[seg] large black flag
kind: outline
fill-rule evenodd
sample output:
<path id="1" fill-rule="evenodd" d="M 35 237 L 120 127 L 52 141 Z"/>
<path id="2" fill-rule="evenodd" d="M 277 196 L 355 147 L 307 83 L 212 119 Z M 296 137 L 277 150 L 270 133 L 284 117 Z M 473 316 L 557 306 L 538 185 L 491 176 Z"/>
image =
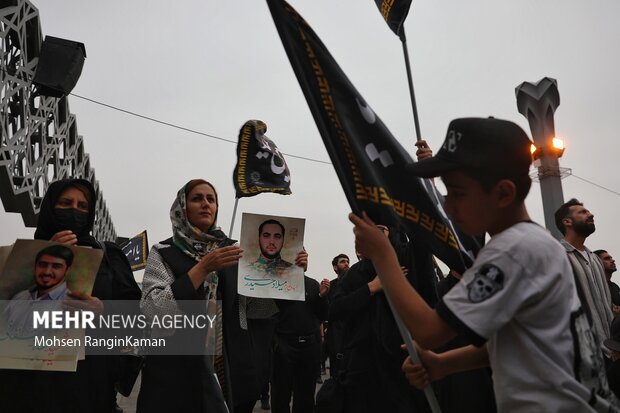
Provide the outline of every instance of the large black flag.
<path id="1" fill-rule="evenodd" d="M 401 30 L 409 11 L 412 1 L 410 0 L 374 0 L 382 16 L 392 31 L 401 38 L 404 32 Z"/>
<path id="2" fill-rule="evenodd" d="M 237 164 L 233 173 L 233 181 L 236 191 L 236 198 L 249 197 L 264 192 L 270 192 L 286 195 L 291 194 L 290 187 L 290 173 L 283 156 L 273 141 L 268 138 L 265 134 L 267 127 L 265 123 L 259 120 L 249 120 L 241 127 L 237 148 Z"/>
<path id="3" fill-rule="evenodd" d="M 283 0 L 268 0 L 270 9 L 285 49 L 308 103 L 349 203 L 354 212 L 366 211 L 375 222 L 391 226 L 404 225 L 410 238 L 417 236 L 422 237 L 436 256 L 453 269 L 461 272 L 471 264 L 471 257 L 462 248 L 440 204 L 430 198 L 423 186 L 420 178 L 408 176 L 404 167 L 414 161 L 395 139 L 383 123 L 353 86 L 316 34 L 297 12 Z"/>

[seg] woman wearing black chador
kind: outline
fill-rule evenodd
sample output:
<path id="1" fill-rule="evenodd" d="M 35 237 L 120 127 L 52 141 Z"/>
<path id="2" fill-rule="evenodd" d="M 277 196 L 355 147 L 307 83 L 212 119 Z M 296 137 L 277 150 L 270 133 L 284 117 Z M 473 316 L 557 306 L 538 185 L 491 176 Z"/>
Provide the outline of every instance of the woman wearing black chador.
<path id="1" fill-rule="evenodd" d="M 140 296 L 140 289 L 135 281 L 128 261 L 121 249 L 112 242 L 99 242 L 91 234 L 95 219 L 96 201 L 96 194 L 91 182 L 81 179 L 65 179 L 51 183 L 42 201 L 35 238 L 42 240 L 49 240 L 68 245 L 84 246 L 104 250 L 104 256 L 97 273 L 91 295 L 71 291 L 69 297 L 78 300 L 77 306 L 99 313 L 104 311 L 104 300 L 138 300 Z M 114 382 L 117 378 L 118 360 L 115 356 L 100 356 L 90 355 L 79 361 L 75 372 L 12 370 L 0 370 L 0 410 L 9 412 L 80 413 L 86 412 L 111 413 L 115 411 L 116 393 L 114 389 Z"/>

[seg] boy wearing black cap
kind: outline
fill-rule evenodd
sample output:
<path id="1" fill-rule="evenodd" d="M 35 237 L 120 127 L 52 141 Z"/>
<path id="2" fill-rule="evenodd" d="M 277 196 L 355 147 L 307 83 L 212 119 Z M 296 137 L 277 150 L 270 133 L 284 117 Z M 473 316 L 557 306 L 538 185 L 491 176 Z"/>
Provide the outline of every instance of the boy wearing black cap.
<path id="1" fill-rule="evenodd" d="M 436 348 L 459 334 L 468 338 L 473 345 L 439 354 L 424 350 L 420 354 L 424 367 L 407 360 L 403 367 L 411 383 L 423 388 L 430 381 L 458 372 L 491 365 L 497 404 L 499 412 L 530 412 L 534 411 L 575 412 L 609 411 L 608 399 L 612 400 L 587 322 L 580 310 L 570 265 L 562 247 L 546 230 L 530 220 L 524 201 L 531 184 L 529 173 L 531 143 L 524 131 L 512 122 L 491 118 L 467 118 L 452 121 L 443 145 L 436 156 L 409 166 L 412 175 L 424 177 L 441 176 L 448 191 L 444 209 L 465 233 L 473 235 L 489 232 L 491 238 L 458 284 L 441 299 L 434 310 L 428 306 L 402 276 L 394 252 L 367 216 L 360 218 L 351 213 L 350 218 L 355 225 L 356 249 L 373 261 L 383 284 L 401 317 L 419 346 L 424 349 Z M 584 370 L 578 363 L 593 362 Z"/>

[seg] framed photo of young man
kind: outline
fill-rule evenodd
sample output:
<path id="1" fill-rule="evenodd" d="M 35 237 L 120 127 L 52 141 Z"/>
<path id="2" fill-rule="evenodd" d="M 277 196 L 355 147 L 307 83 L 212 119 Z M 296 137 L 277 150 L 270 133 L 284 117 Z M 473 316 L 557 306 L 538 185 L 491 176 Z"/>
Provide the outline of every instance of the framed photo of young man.
<path id="1" fill-rule="evenodd" d="M 77 361 L 84 353 L 83 343 L 84 329 L 78 328 L 58 328 L 36 327 L 35 314 L 41 317 L 67 310 L 64 304 L 70 300 L 69 292 L 91 293 L 103 254 L 101 250 L 67 245 L 41 240 L 17 240 L 11 248 L 2 248 L 0 254 L 0 290 L 0 368 L 75 371 Z M 55 343 L 56 338 L 63 338 L 67 343 L 70 338 L 80 345 L 70 346 L 48 345 L 49 342 Z"/>
<path id="2" fill-rule="evenodd" d="M 238 281 L 238 290 L 239 294 L 250 297 L 287 299 L 304 301 L 305 297 L 304 282 L 304 269 L 294 264 L 299 252 L 303 250 L 303 243 L 305 220 L 301 218 L 296 218 L 244 213 L 242 219 L 240 241 L 240 246 L 244 251 L 243 256 L 239 262 Z"/>

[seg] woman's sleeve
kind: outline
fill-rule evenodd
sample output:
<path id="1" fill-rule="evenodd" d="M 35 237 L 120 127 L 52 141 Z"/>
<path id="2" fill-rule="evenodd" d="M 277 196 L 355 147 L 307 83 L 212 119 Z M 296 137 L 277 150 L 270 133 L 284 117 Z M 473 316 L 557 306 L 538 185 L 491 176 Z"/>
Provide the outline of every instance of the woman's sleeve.
<path id="1" fill-rule="evenodd" d="M 140 303 L 140 309 L 149 318 L 155 315 L 176 314 L 180 314 L 172 288 L 172 284 L 175 282 L 175 278 L 170 269 L 163 260 L 158 248 L 153 246 L 148 257 L 143 280 L 142 297 Z"/>

